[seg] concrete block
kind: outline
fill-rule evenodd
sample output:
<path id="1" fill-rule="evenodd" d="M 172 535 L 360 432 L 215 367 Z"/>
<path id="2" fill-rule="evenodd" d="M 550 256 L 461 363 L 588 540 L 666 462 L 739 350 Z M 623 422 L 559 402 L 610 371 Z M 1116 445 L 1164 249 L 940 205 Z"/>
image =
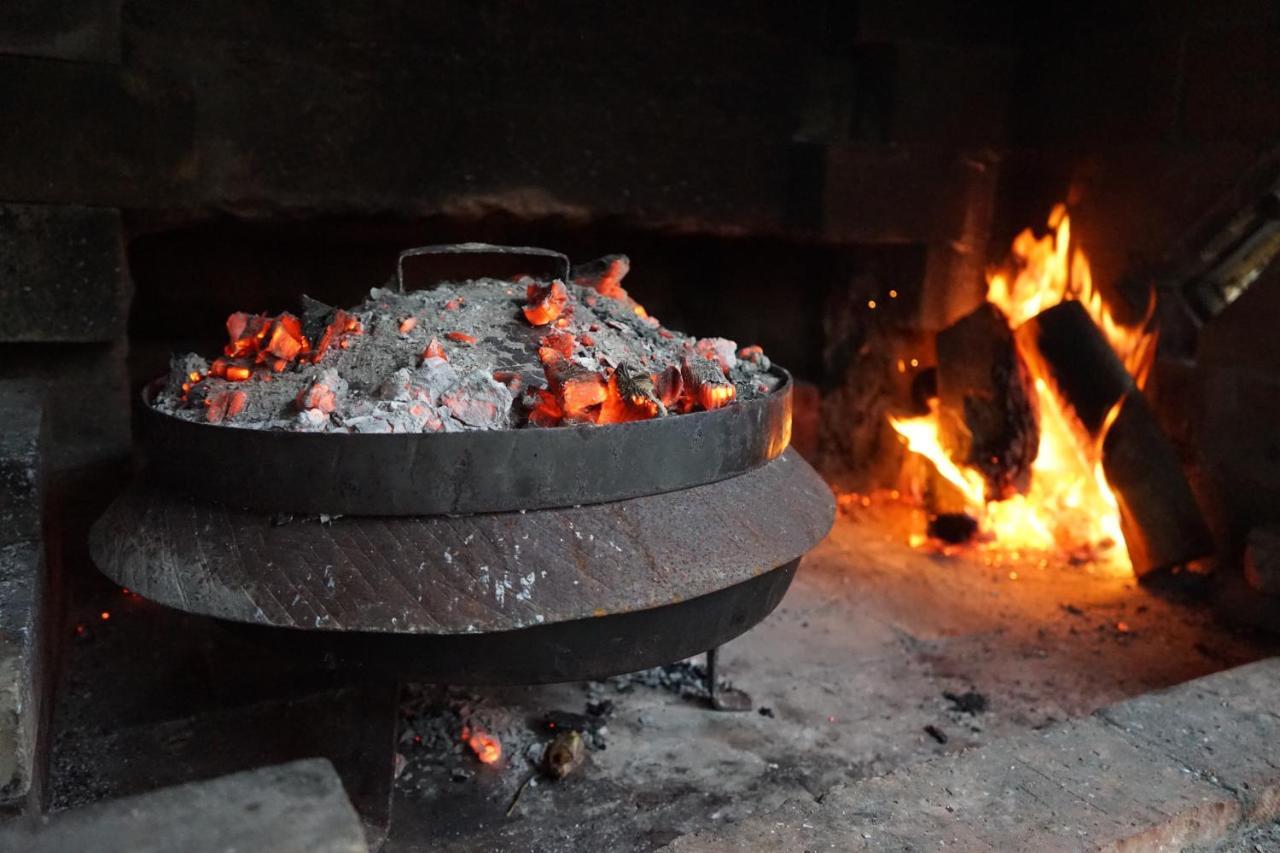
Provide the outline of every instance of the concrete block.
<path id="1" fill-rule="evenodd" d="M 110 344 L 0 344 L 0 380 L 18 380 L 41 388 L 46 398 L 49 440 L 46 461 L 54 471 L 105 461 L 115 461 L 128 455 L 130 446 L 130 387 L 125 361 L 127 345 L 121 341 Z"/>
<path id="2" fill-rule="evenodd" d="M 38 540 L 41 536 L 41 509 L 44 497 L 44 479 L 41 458 L 42 445 L 47 439 L 43 397 L 35 387 L 25 383 L 0 381 L 0 418 L 4 425 L 0 432 L 0 544 Z"/>
<path id="3" fill-rule="evenodd" d="M 123 336 L 127 327 L 128 288 L 120 214 L 115 209 L 68 206 L 0 204 L 0 341 L 106 342 Z"/>
<path id="4" fill-rule="evenodd" d="M 46 612 L 47 590 L 42 529 L 47 442 L 42 393 L 27 383 L 0 382 L 0 479 L 0 811 L 10 812 L 40 806 L 46 761 L 43 743 L 49 634 L 42 622 Z"/>
<path id="5" fill-rule="evenodd" d="M 47 853 L 75 850 L 92 850 L 98 853 L 224 853 L 228 851 L 286 853 L 368 853 L 360 823 L 332 765 L 326 759 L 308 759 L 187 784 L 61 813 L 32 825 L 11 825 L 0 831 L 0 851 Z"/>
<path id="6" fill-rule="evenodd" d="M 1280 659 L 1274 658 L 1196 680 L 1165 691 L 1149 694 L 1101 710 L 1098 715 L 1153 753 L 1161 754 L 1178 766 L 1232 793 L 1239 800 L 1248 821 L 1255 823 L 1268 822 L 1280 815 L 1280 758 L 1274 746 L 1280 739 L 1280 718 L 1274 711 L 1280 704 Z"/>
<path id="7" fill-rule="evenodd" d="M 1280 660 L 1272 658 L 1108 707 L 1092 717 L 1072 721 L 1043 734 L 1033 733 L 903 769 L 887 776 L 832 790 L 815 803 L 794 803 L 775 813 L 756 816 L 722 829 L 691 834 L 675 841 L 670 850 L 911 850 L 1162 851 L 1217 844 L 1243 829 L 1272 822 L 1280 811 L 1280 762 L 1272 745 L 1280 738 Z"/>
<path id="8" fill-rule="evenodd" d="M 0 23 L 0 53 L 90 62 L 119 63 L 121 58 L 121 0 L 14 0 L 6 5 L 5 14 Z"/>

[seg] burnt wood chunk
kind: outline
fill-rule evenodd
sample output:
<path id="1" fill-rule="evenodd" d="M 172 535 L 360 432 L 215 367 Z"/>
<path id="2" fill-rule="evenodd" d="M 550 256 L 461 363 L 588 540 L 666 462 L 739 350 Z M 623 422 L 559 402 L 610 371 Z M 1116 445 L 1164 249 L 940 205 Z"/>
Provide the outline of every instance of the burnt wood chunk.
<path id="1" fill-rule="evenodd" d="M 1039 362 L 1040 374 L 1047 377 L 1061 398 L 1072 407 L 1080 423 L 1092 438 L 1100 437 L 1108 415 L 1116 405 L 1136 388 L 1135 382 L 1083 306 L 1076 300 L 1067 300 L 1042 312 L 1019 327 L 1016 334 L 1021 350 L 1030 359 Z"/>
<path id="2" fill-rule="evenodd" d="M 941 439 L 955 462 L 976 468 L 984 476 L 987 500 L 1000 500 L 1028 491 L 1039 442 L 1039 420 L 1034 386 L 1029 372 L 1018 351 L 1005 314 L 996 306 L 985 302 L 969 314 L 938 334 L 937 341 Z"/>

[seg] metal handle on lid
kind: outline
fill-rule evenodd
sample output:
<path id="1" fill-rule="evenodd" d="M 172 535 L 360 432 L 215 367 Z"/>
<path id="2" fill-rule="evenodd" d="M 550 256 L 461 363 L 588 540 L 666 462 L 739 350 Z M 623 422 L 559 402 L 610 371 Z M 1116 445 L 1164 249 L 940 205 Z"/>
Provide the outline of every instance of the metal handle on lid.
<path id="1" fill-rule="evenodd" d="M 399 254 L 397 262 L 397 281 L 400 294 L 405 292 L 403 262 L 407 258 L 425 255 L 454 254 L 488 254 L 544 257 L 557 259 L 563 267 L 560 277 L 565 283 L 570 279 L 571 263 L 567 255 L 556 251 L 537 247 L 507 246 L 483 243 L 468 242 L 467 243 L 432 245 L 408 249 Z"/>

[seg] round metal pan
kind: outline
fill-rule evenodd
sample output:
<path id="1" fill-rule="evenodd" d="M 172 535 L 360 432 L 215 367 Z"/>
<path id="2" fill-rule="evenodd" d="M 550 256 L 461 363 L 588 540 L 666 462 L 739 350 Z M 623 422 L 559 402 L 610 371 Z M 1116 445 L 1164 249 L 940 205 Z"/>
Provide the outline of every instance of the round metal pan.
<path id="1" fill-rule="evenodd" d="M 681 490 L 743 474 L 779 456 L 790 443 L 792 386 L 789 373 L 776 367 L 771 371 L 783 381 L 773 393 L 713 410 L 623 424 L 421 434 L 331 434 L 243 429 L 188 421 L 157 411 L 150 403 L 162 380 L 157 380 L 142 390 L 138 415 L 149 477 L 191 496 L 257 511 L 306 515 L 409 516 L 506 512 L 604 503 Z"/>

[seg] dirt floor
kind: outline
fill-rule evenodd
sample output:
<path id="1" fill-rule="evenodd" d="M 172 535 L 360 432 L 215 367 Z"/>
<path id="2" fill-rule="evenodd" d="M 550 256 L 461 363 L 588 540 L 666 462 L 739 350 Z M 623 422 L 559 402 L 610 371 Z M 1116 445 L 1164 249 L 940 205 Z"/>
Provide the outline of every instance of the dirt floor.
<path id="1" fill-rule="evenodd" d="M 775 807 L 791 797 L 819 797 L 832 786 L 1083 714 L 1109 703 L 1275 653 L 1275 642 L 1218 624 L 1206 605 L 1152 592 L 1111 571 L 1042 561 L 1033 555 L 986 566 L 982 557 L 930 554 L 908 548 L 872 509 L 841 515 L 829 537 L 807 557 L 788 597 L 767 621 L 723 649 L 721 674 L 752 694 L 755 710 L 741 714 L 711 711 L 689 666 L 597 683 L 483 691 L 409 688 L 400 747 L 404 768 L 398 783 L 389 851 L 466 850 L 651 850 L 688 831 Z M 545 723 L 548 712 L 560 712 L 560 722 L 592 730 L 587 763 L 563 782 L 552 783 L 534 773 L 537 756 L 552 732 Z M 504 741 L 504 757 L 494 768 L 480 764 L 452 733 L 468 720 L 486 727 Z"/>

